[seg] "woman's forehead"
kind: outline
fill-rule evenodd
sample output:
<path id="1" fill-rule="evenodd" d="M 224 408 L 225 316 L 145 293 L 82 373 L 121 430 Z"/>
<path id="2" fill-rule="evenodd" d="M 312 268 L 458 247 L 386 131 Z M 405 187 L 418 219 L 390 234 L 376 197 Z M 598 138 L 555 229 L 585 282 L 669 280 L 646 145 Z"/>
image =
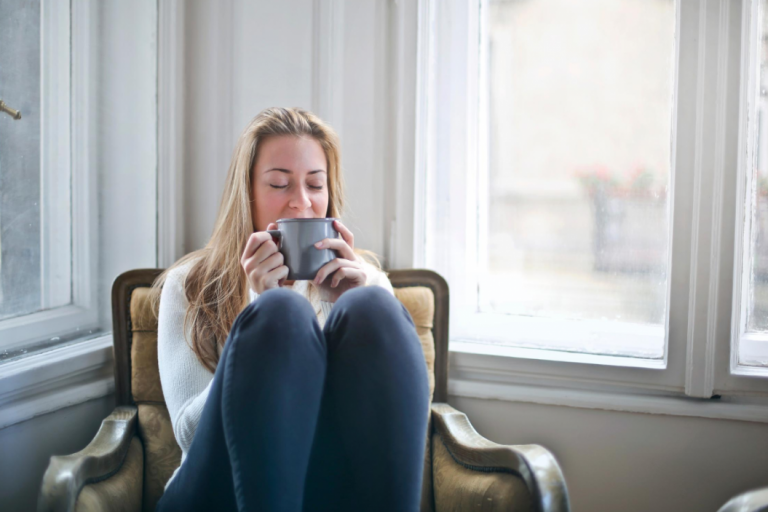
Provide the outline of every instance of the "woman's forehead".
<path id="1" fill-rule="evenodd" d="M 320 143 L 311 137 L 298 137 L 289 135 L 272 137 L 264 141 L 260 148 L 256 165 L 262 173 L 268 172 L 272 169 L 282 169 L 294 172 L 300 172 L 318 170 L 326 171 L 326 156 Z"/>

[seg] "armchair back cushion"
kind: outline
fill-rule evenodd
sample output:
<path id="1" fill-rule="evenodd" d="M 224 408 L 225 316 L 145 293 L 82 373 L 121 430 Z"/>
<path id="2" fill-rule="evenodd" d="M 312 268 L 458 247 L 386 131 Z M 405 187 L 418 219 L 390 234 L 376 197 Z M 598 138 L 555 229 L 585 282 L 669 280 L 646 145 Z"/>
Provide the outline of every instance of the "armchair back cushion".
<path id="1" fill-rule="evenodd" d="M 138 409 L 138 432 L 144 447 L 143 468 L 143 511 L 153 511 L 169 478 L 180 463 L 181 451 L 174 437 L 169 415 L 164 398 L 160 380 L 157 359 L 157 319 L 149 298 L 149 288 L 137 287 L 131 292 L 130 309 L 131 396 Z M 434 296 L 431 288 L 420 286 L 395 288 L 395 295 L 405 306 L 414 321 L 424 354 L 428 373 L 431 405 L 435 384 L 435 350 L 433 333 L 434 305 Z M 432 510 L 432 489 L 431 424 L 430 420 L 425 453 L 424 482 L 422 511 Z"/>

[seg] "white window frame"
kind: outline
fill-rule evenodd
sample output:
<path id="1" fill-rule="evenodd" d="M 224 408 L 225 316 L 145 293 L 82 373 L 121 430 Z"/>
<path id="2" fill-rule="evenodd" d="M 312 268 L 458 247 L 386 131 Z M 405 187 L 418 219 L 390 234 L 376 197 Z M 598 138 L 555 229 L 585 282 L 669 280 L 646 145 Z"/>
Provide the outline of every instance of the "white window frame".
<path id="1" fill-rule="evenodd" d="M 98 325 L 98 309 L 95 303 L 97 275 L 92 265 L 96 260 L 97 210 L 94 175 L 92 171 L 89 138 L 90 58 L 89 21 L 93 4 L 85 1 L 62 2 L 55 0 L 42 0 L 41 5 L 41 286 L 42 311 L 0 321 L 0 350 L 12 352 L 33 344 L 74 334 L 84 335 Z M 71 216 L 61 215 L 62 211 L 71 212 Z"/>
<path id="2" fill-rule="evenodd" d="M 159 266 L 161 257 L 167 266 L 181 256 L 182 240 L 181 189 L 183 105 L 183 2 L 179 0 L 103 4 L 95 0 L 72 0 L 71 106 L 72 238 L 79 252 L 72 262 L 75 285 L 72 293 L 75 304 L 89 306 L 95 320 L 97 309 L 101 332 L 89 333 L 78 324 L 69 338 L 57 328 L 54 334 L 62 339 L 39 345 L 31 343 L 0 363 L 0 429 L 63 408 L 111 394 L 114 390 L 110 295 L 95 287 L 128 269 L 122 258 L 126 248 L 139 240 L 146 244 L 156 240 L 156 245 L 145 245 L 141 266 Z M 140 105 L 124 102 L 125 78 L 137 79 L 130 87 Z M 137 190 L 129 190 L 137 178 L 143 180 Z M 157 187 L 147 192 L 154 178 Z M 157 98 L 157 108 L 147 106 Z M 99 196 L 104 208 L 97 209 Z M 146 256 L 154 252 L 152 263 Z"/>
<path id="3" fill-rule="evenodd" d="M 672 146 L 674 171 L 670 193 L 673 215 L 672 219 L 666 352 L 660 362 L 624 357 L 570 353 L 532 348 L 503 347 L 466 341 L 456 325 L 457 315 L 451 310 L 451 379 L 462 383 L 481 382 L 514 385 L 542 385 L 601 392 L 638 392 L 679 397 L 709 398 L 720 395 L 768 395 L 768 380 L 763 370 L 740 369 L 750 377 L 738 373 L 731 365 L 731 319 L 738 274 L 733 241 L 738 232 L 737 197 L 743 198 L 743 164 L 736 164 L 743 146 L 738 134 L 744 132 L 745 92 L 741 69 L 746 63 L 755 0 L 728 2 L 677 0 L 677 19 Z M 407 208 L 397 205 L 392 219 L 389 259 L 393 267 L 426 266 L 427 258 L 428 206 L 424 204 L 437 154 L 435 127 L 447 130 L 442 148 L 452 152 L 447 164 L 459 167 L 465 175 L 480 163 L 482 136 L 460 126 L 477 127 L 481 109 L 469 101 L 483 76 L 467 47 L 478 41 L 479 13 L 486 0 L 453 1 L 419 0 L 417 23 L 409 23 L 405 6 L 395 14 L 395 45 L 402 45 L 410 29 L 418 34 L 418 50 L 412 61 L 395 52 L 394 69 L 397 83 L 410 76 L 416 87 L 413 103 L 407 95 L 395 90 L 399 112 L 410 107 L 415 114 L 412 144 L 408 144 L 409 130 L 401 130 L 398 116 L 395 125 L 396 175 L 404 174 L 400 160 L 412 157 L 415 167 L 412 184 L 407 176 L 397 179 L 393 187 L 398 203 L 413 198 L 414 225 L 408 226 Z M 451 55 L 466 70 L 473 68 L 479 72 L 463 74 L 477 79 L 462 83 L 461 73 L 453 73 L 450 81 L 433 66 L 435 55 L 439 55 L 435 30 L 449 26 L 452 20 L 438 17 L 436 6 L 454 10 L 454 20 L 464 20 L 470 29 L 452 42 Z M 450 115 L 436 117 L 436 76 L 452 88 Z M 468 291 L 452 285 L 451 300 L 456 303 Z M 478 181 L 467 181 L 470 199 Z M 452 250 L 470 245 L 454 240 Z M 476 212 L 476 204 L 465 208 Z M 727 174 L 738 169 L 738 176 Z"/>
<path id="4" fill-rule="evenodd" d="M 742 28 L 745 42 L 742 46 L 741 62 L 742 68 L 749 71 L 740 83 L 741 91 L 738 156 L 738 180 L 736 184 L 735 208 L 737 221 L 734 237 L 734 255 L 733 306 L 731 314 L 730 358 L 728 372 L 722 372 L 720 378 L 729 389 L 754 391 L 762 389 L 754 384 L 754 377 L 768 378 L 768 371 L 765 367 L 744 365 L 740 361 L 741 351 L 748 351 L 751 357 L 762 362 L 768 360 L 768 335 L 759 333 L 746 333 L 747 321 L 746 306 L 749 300 L 749 291 L 751 260 L 751 226 L 753 218 L 748 208 L 752 196 L 751 192 L 754 186 L 751 165 L 756 150 L 754 143 L 753 134 L 757 120 L 753 114 L 757 107 L 753 102 L 758 92 L 760 76 L 760 47 L 752 42 L 757 42 L 760 34 L 759 0 L 748 0 L 745 7 Z"/>

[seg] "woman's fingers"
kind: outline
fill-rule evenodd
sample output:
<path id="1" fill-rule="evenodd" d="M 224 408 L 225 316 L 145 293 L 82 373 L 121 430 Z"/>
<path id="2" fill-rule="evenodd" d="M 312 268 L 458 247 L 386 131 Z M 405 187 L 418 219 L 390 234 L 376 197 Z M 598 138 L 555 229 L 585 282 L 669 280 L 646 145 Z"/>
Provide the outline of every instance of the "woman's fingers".
<path id="1" fill-rule="evenodd" d="M 252 257 L 253 253 L 266 241 L 271 239 L 270 235 L 265 232 L 255 232 L 250 235 L 248 239 L 241 258 L 241 265 L 245 266 L 248 259 Z"/>
<path id="2" fill-rule="evenodd" d="M 341 238 L 327 238 L 315 244 L 318 249 L 332 249 L 337 251 L 340 257 L 354 261 L 358 259 L 354 252 L 354 236 L 351 231 L 338 220 L 334 220 L 334 226 L 341 236 Z"/>
<path id="3" fill-rule="evenodd" d="M 345 240 L 341 239 L 327 238 L 315 244 L 318 249 L 332 249 L 337 251 L 340 257 L 353 261 L 357 259 L 353 250 L 346 242 Z"/>
<path id="4" fill-rule="evenodd" d="M 247 273 L 249 273 L 263 262 L 269 257 L 274 254 L 280 254 L 276 245 L 270 238 L 261 243 L 248 259 L 247 257 L 243 266 Z"/>
<path id="5" fill-rule="evenodd" d="M 278 250 L 269 233 L 263 231 L 250 234 L 241 258 L 241 264 L 247 276 L 253 290 L 260 294 L 267 289 L 279 286 L 288 274 L 287 266 L 283 265 L 284 257 Z"/>
<path id="6" fill-rule="evenodd" d="M 356 268 L 359 263 L 342 258 L 336 258 L 322 267 L 321 268 L 316 275 L 314 282 L 316 285 L 320 285 L 330 275 L 342 267 L 351 267 Z"/>
<path id="7" fill-rule="evenodd" d="M 347 279 L 352 283 L 356 285 L 361 286 L 365 284 L 365 280 L 366 278 L 365 273 L 362 269 L 350 267 L 341 267 L 335 272 L 331 282 L 331 288 L 336 288 L 342 279 Z"/>
<path id="8" fill-rule="evenodd" d="M 265 285 L 265 289 L 278 287 L 287 278 L 289 271 L 288 267 L 284 265 L 280 265 L 267 273 L 264 277 L 263 281 Z"/>
<path id="9" fill-rule="evenodd" d="M 246 272 L 250 280 L 255 283 L 261 280 L 273 270 L 283 265 L 284 261 L 283 255 L 281 253 L 277 252 L 268 257 L 261 262 L 250 267 Z"/>
<path id="10" fill-rule="evenodd" d="M 334 220 L 334 226 L 341 235 L 343 240 L 348 244 L 350 248 L 354 249 L 354 236 L 351 231 L 338 220 Z"/>
<path id="11" fill-rule="evenodd" d="M 284 261 L 284 257 L 282 253 L 276 252 L 265 259 L 258 265 L 257 269 L 262 268 L 265 274 L 283 265 Z"/>

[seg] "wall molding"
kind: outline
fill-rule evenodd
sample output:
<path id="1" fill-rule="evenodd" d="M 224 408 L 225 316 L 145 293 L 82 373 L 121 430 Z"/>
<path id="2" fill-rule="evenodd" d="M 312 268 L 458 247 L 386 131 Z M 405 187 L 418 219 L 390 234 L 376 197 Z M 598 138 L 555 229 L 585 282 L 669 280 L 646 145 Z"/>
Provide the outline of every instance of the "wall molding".
<path id="1" fill-rule="evenodd" d="M 158 94 L 158 118 L 157 207 L 158 211 L 157 232 L 157 266 L 166 269 L 184 254 L 184 211 L 183 182 L 182 178 L 184 166 L 184 59 L 184 35 L 185 3 L 180 0 L 169 0 L 158 3 L 158 56 L 157 60 Z"/>
<path id="2" fill-rule="evenodd" d="M 425 69 L 423 61 L 427 48 L 419 32 L 426 26 L 429 0 L 420 0 L 413 2 L 390 2 L 389 68 L 390 114 L 387 122 L 391 135 L 388 143 L 393 155 L 389 157 L 386 188 L 387 198 L 385 210 L 385 267 L 390 269 L 413 268 L 415 259 L 415 232 L 414 228 L 417 145 L 418 102 L 424 98 L 417 90 L 426 77 L 419 77 L 419 71 Z"/>
<path id="3" fill-rule="evenodd" d="M 39 354 L 0 364 L 0 429 L 28 420 L 34 417 L 108 395 L 114 392 L 114 381 L 112 335 L 110 334 L 58 348 Z"/>
<path id="4" fill-rule="evenodd" d="M 312 111 L 333 128 L 343 142 L 344 88 L 344 40 L 345 36 L 344 25 L 344 0 L 313 0 L 313 16 Z"/>
<path id="5" fill-rule="evenodd" d="M 691 245 L 686 373 L 686 395 L 708 399 L 713 394 L 715 386 L 714 375 L 718 313 L 720 307 L 719 286 L 721 262 L 721 243 L 723 227 L 723 184 L 724 178 L 728 90 L 725 82 L 728 67 L 729 9 L 727 1 L 714 3 L 707 0 L 699 3 L 698 55 L 695 134 L 693 228 Z M 716 38 L 708 36 L 708 25 L 716 23 Z"/>
<path id="6" fill-rule="evenodd" d="M 768 403 L 759 403 L 747 401 L 698 399 L 687 397 L 661 396 L 582 390 L 564 387 L 556 388 L 504 383 L 485 382 L 461 379 L 449 379 L 449 396 L 501 401 L 608 411 L 702 418 L 712 419 L 768 423 Z"/>

